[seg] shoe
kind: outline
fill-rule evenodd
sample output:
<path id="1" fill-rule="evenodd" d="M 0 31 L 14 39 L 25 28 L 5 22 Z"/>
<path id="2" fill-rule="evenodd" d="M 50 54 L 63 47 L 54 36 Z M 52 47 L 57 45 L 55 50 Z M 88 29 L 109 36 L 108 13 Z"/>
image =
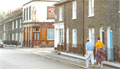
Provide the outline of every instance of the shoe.
<path id="1" fill-rule="evenodd" d="M 100 64 L 98 64 L 98 67 L 100 67 Z"/>
<path id="2" fill-rule="evenodd" d="M 99 67 L 104 67 L 102 65 Z"/>

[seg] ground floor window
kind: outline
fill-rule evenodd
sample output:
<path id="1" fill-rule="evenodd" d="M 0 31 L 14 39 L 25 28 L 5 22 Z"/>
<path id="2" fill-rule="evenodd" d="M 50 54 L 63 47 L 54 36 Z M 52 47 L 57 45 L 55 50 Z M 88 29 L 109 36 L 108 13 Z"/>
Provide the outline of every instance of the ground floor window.
<path id="1" fill-rule="evenodd" d="M 72 47 L 77 47 L 77 29 L 73 29 L 72 32 L 72 45 L 73 43 Z"/>
<path id="2" fill-rule="evenodd" d="M 90 42 L 94 43 L 94 28 L 90 28 L 89 31 L 89 38 Z"/>
<path id="3" fill-rule="evenodd" d="M 34 28 L 34 40 L 40 40 L 40 36 L 39 38 L 40 32 L 40 28 L 38 27 L 36 28 Z"/>
<path id="4" fill-rule="evenodd" d="M 48 40 L 54 40 L 54 29 L 48 29 Z"/>

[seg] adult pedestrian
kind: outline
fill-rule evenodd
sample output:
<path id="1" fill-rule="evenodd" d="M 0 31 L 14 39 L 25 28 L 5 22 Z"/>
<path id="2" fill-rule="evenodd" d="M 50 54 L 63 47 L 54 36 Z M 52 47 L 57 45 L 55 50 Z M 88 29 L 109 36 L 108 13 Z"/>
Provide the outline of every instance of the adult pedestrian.
<path id="1" fill-rule="evenodd" d="M 94 48 L 94 45 L 91 41 L 90 43 L 88 38 L 85 46 L 86 48 L 86 54 L 85 52 L 86 58 L 86 67 L 89 68 L 89 61 L 91 58 L 92 67 L 94 64 L 94 56 L 93 52 Z"/>
<path id="2" fill-rule="evenodd" d="M 96 59 L 98 63 L 98 66 L 103 67 L 104 56 L 104 52 L 103 47 L 104 45 L 102 41 L 101 42 L 99 37 L 98 40 L 96 44 Z"/>

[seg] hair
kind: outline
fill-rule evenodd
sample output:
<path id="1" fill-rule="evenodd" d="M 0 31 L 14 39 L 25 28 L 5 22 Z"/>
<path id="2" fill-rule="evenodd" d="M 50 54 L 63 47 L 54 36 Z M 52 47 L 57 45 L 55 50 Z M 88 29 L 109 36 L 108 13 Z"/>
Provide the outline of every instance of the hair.
<path id="1" fill-rule="evenodd" d="M 88 42 L 89 42 L 88 38 L 87 41 Z"/>
<path id="2" fill-rule="evenodd" d="M 100 40 L 99 36 L 97 39 Z"/>

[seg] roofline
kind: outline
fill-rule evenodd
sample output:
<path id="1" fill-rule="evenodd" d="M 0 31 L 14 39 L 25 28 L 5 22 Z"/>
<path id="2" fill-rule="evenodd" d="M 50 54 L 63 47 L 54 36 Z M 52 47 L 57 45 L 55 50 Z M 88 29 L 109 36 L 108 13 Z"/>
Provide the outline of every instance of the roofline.
<path id="1" fill-rule="evenodd" d="M 61 1 L 54 4 L 54 6 L 56 6 L 66 3 L 73 1 L 74 0 L 64 0 L 66 1 Z"/>
<path id="2" fill-rule="evenodd" d="M 58 1 L 46 1 L 34 0 L 35 1 L 32 0 L 22 5 L 24 6 L 32 2 L 38 2 L 36 1 L 41 2 L 60 2 Z"/>

